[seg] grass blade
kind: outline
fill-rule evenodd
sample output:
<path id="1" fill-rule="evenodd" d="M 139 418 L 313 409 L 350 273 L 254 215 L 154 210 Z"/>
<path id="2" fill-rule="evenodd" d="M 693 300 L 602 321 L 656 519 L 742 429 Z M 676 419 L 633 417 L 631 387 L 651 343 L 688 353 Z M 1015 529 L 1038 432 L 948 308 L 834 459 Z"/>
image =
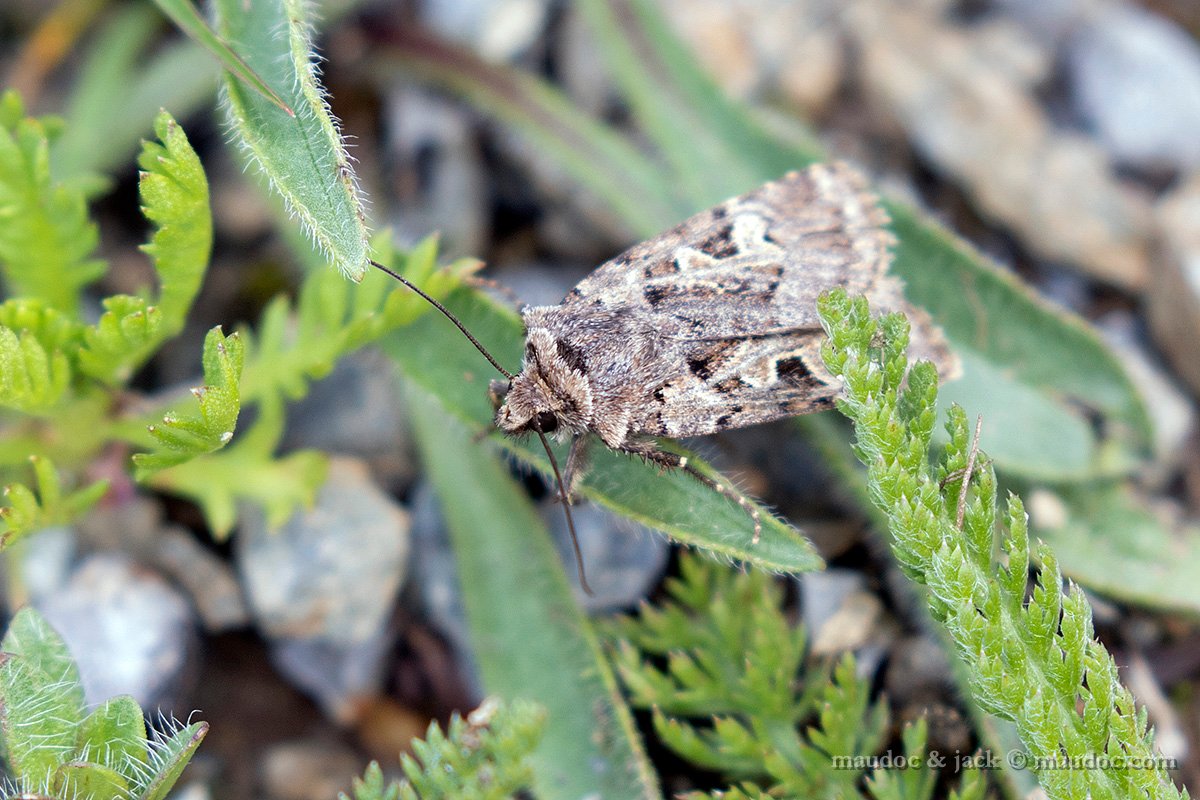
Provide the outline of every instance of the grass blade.
<path id="1" fill-rule="evenodd" d="M 500 461 L 472 444 L 471 433 L 434 395 L 409 382 L 405 392 L 422 458 L 438 491 L 456 551 L 465 607 L 486 691 L 510 699 L 534 700 L 548 710 L 548 728 L 531 758 L 536 795 L 547 800 L 588 797 L 657 799 L 661 794 L 611 670 L 592 629 L 575 602 L 546 529 L 528 501 Z"/>

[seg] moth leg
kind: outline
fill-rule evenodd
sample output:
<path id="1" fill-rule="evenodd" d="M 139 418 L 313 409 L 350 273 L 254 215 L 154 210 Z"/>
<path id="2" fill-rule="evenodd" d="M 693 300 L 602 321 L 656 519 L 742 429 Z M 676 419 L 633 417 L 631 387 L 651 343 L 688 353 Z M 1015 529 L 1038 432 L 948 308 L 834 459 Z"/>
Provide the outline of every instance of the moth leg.
<path id="1" fill-rule="evenodd" d="M 567 497 L 573 505 L 575 494 L 575 486 L 586 472 L 588 465 L 588 448 L 590 444 L 590 436 L 585 434 L 576 436 L 572 441 L 567 460 L 563 477 Z"/>
<path id="2" fill-rule="evenodd" d="M 744 496 L 718 480 L 698 470 L 690 464 L 687 458 L 674 453 L 662 450 L 651 440 L 632 440 L 624 443 L 621 448 L 622 451 L 639 456 L 666 469 L 681 469 L 705 486 L 738 503 L 754 522 L 754 532 L 752 544 L 758 544 L 761 533 L 761 516 L 759 510 Z"/>

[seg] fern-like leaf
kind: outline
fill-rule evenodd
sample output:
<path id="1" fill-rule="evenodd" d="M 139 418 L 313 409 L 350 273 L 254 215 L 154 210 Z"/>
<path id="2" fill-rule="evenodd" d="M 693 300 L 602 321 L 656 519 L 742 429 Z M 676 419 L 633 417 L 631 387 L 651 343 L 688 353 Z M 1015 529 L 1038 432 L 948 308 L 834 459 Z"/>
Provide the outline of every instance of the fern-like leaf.
<path id="1" fill-rule="evenodd" d="M 98 242 L 97 228 L 87 217 L 85 198 L 78 188 L 56 184 L 52 178 L 48 153 L 50 137 L 57 122 L 25 118 L 23 105 L 15 92 L 9 91 L 0 98 L 0 268 L 11 295 L 40 300 L 61 311 L 73 315 L 77 309 L 80 290 L 104 273 L 104 263 L 90 258 Z"/>
<path id="2" fill-rule="evenodd" d="M 163 416 L 161 423 L 149 427 L 149 432 L 159 445 L 154 452 L 134 455 L 135 475 L 139 481 L 146 480 L 156 472 L 224 447 L 232 438 L 240 408 L 240 383 L 244 357 L 243 345 L 237 334 L 226 337 L 215 327 L 206 336 L 202 357 L 205 385 L 191 390 L 198 404 L 198 413 L 171 412 Z"/>
<path id="3" fill-rule="evenodd" d="M 29 533 L 50 526 L 67 524 L 82 516 L 108 489 L 107 481 L 99 481 L 72 492 L 64 493 L 57 471 L 49 460 L 36 457 L 29 458 L 35 473 L 35 490 L 19 483 L 10 484 L 4 488 L 5 505 L 0 508 L 0 550 L 5 549 Z"/>
<path id="4" fill-rule="evenodd" d="M 311 506 L 327 472 L 327 460 L 323 454 L 310 450 L 297 451 L 282 457 L 274 456 L 283 430 L 284 417 L 282 404 L 278 398 L 268 398 L 258 406 L 258 420 L 232 446 L 222 451 L 187 460 L 150 477 L 149 483 L 157 488 L 189 498 L 199 505 L 214 536 L 222 540 L 230 534 L 236 520 L 237 502 L 244 499 L 265 509 L 268 526 L 282 525 L 297 508 Z"/>
<path id="5" fill-rule="evenodd" d="M 1089 607 L 1081 591 L 1071 584 L 1064 595 L 1062 577 L 1052 552 L 1043 545 L 1035 550 L 1041 568 L 1031 596 L 1026 597 L 1030 550 L 1026 516 L 1019 498 L 1009 496 L 1005 529 L 997 525 L 996 481 L 987 458 L 976 451 L 965 411 L 953 407 L 946 427 L 951 437 L 939 472 L 934 475 L 927 464 L 937 383 L 930 364 L 907 365 L 908 324 L 899 314 L 872 320 L 866 301 L 839 290 L 822 297 L 818 305 L 829 339 L 822 351 L 828 368 L 844 379 L 845 391 L 838 408 L 855 423 L 857 454 L 867 467 L 872 499 L 888 517 L 894 555 L 908 576 L 927 585 L 930 610 L 944 623 L 969 669 L 976 702 L 988 712 L 1015 722 L 1033 768 L 1049 798 L 1121 797 L 1180 798 L 1155 751 L 1144 711 L 1138 711 L 1130 694 L 1119 682 L 1111 657 L 1094 638 Z M 1072 766 L 1099 757 L 1120 756 L 1123 765 L 1089 769 Z M 992 556 L 997 549 L 1004 554 L 1004 563 Z"/>
<path id="6" fill-rule="evenodd" d="M 414 757 L 405 755 L 401 761 L 407 780 L 386 782 L 378 764 L 372 761 L 362 779 L 354 779 L 351 795 L 340 793 L 339 800 L 456 800 L 460 798 L 474 798 L 478 800 L 500 800 L 517 796 L 531 784 L 532 772 L 527 761 L 544 729 L 545 713 L 537 706 L 524 700 L 508 704 L 490 697 L 464 720 L 456 713 L 452 716 L 448 731 L 444 732 L 436 722 L 430 725 L 425 740 L 413 740 Z"/>
<path id="7" fill-rule="evenodd" d="M 155 129 L 159 142 L 145 141 L 138 162 L 142 170 L 139 180 L 139 189 L 145 215 L 157 228 L 150 242 L 141 248 L 153 259 L 160 283 L 157 307 L 162 320 L 160 336 L 165 339 L 180 331 L 205 274 L 212 246 L 212 222 L 207 181 L 199 159 L 191 147 L 182 128 L 165 110 L 155 119 Z"/>

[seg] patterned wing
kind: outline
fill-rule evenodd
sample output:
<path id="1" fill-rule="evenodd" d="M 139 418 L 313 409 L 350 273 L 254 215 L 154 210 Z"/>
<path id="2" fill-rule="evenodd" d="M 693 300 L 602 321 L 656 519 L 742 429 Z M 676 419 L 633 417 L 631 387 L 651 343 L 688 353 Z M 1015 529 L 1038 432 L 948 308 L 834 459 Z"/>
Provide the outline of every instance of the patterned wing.
<path id="1" fill-rule="evenodd" d="M 626 307 L 672 317 L 690 328 L 689 338 L 726 338 L 816 327 L 815 299 L 821 291 L 841 285 L 854 294 L 876 288 L 887 269 L 893 237 L 886 229 L 887 216 L 866 190 L 862 176 L 845 164 L 817 164 L 696 215 L 670 231 L 634 247 L 595 270 L 564 299 L 563 306 Z"/>
<path id="2" fill-rule="evenodd" d="M 822 334 L 819 328 L 771 336 L 688 343 L 680 347 L 678 354 L 686 369 L 669 378 L 651 392 L 651 398 L 640 407 L 640 417 L 632 421 L 631 433 L 674 437 L 702 435 L 829 408 L 841 385 L 825 371 L 819 353 Z"/>

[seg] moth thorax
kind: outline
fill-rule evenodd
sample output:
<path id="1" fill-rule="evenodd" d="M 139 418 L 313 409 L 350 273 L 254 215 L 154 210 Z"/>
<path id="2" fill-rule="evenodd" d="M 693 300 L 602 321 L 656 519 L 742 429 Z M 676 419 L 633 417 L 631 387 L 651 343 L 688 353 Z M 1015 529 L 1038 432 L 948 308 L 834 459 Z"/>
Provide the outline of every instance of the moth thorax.
<path id="1" fill-rule="evenodd" d="M 570 350 L 546 329 L 534 329 L 529 332 L 523 370 L 513 380 L 497 413 L 496 424 L 507 433 L 521 433 L 534 430 L 583 433 L 591 423 L 593 402 L 591 383 L 582 364 L 568 361 Z"/>

